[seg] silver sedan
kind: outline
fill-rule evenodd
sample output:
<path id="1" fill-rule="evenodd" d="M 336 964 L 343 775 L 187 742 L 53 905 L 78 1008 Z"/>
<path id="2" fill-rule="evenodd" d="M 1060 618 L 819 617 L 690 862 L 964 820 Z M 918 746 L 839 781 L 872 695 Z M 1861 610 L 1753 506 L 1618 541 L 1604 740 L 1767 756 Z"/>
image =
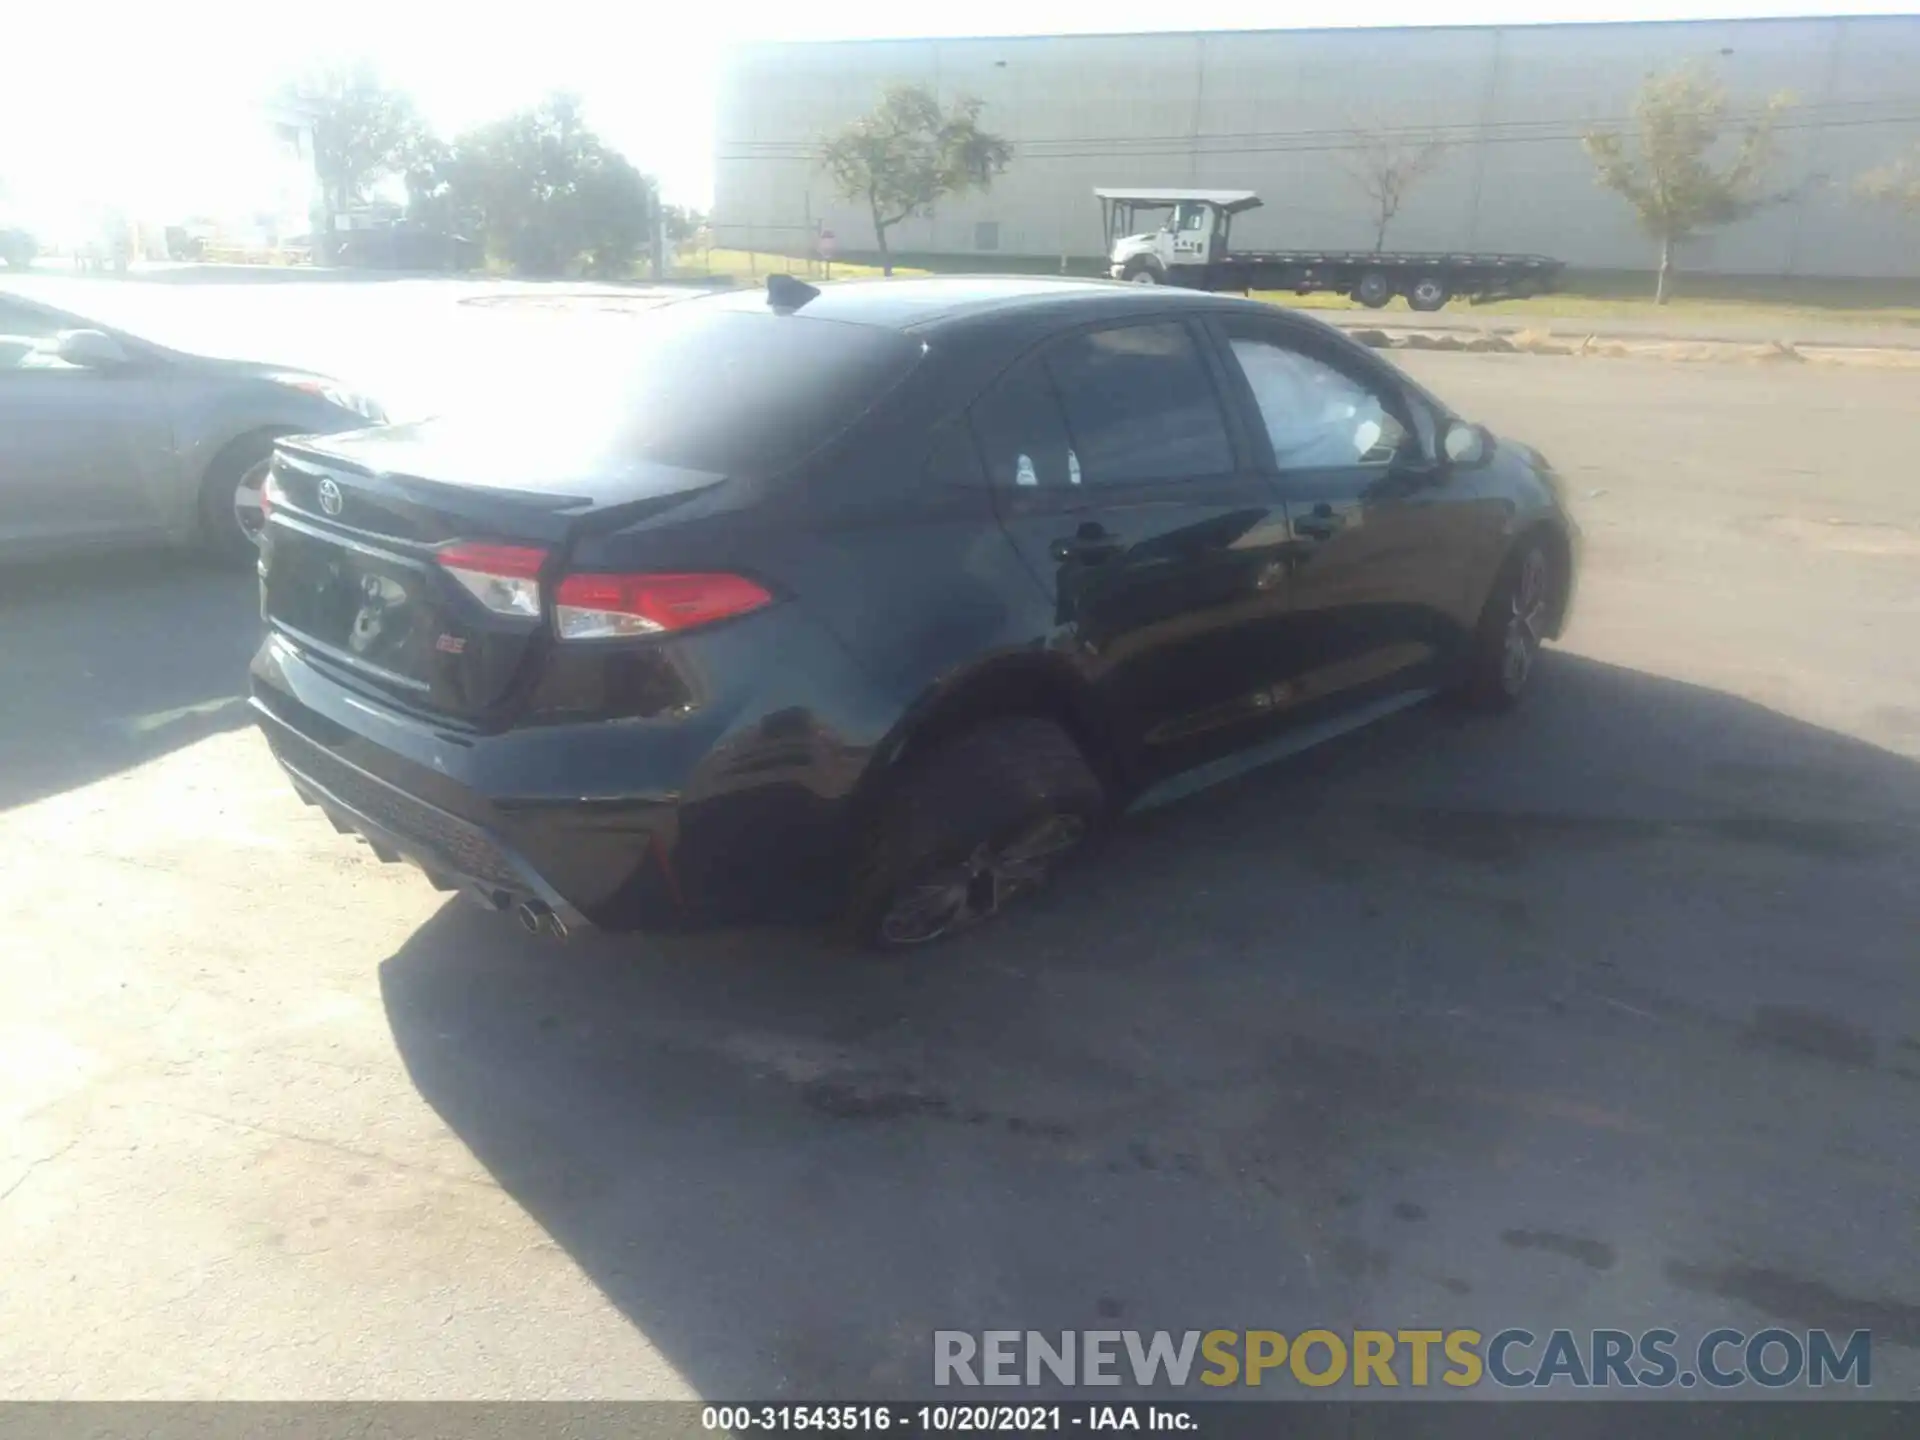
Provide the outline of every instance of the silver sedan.
<path id="1" fill-rule="evenodd" d="M 381 407 L 322 376 L 263 363 L 193 354 L 0 290 L 0 561 L 141 544 L 196 545 L 237 562 L 250 561 L 260 520 L 259 492 L 275 439 L 292 434 L 337 432 L 385 422 Z"/>

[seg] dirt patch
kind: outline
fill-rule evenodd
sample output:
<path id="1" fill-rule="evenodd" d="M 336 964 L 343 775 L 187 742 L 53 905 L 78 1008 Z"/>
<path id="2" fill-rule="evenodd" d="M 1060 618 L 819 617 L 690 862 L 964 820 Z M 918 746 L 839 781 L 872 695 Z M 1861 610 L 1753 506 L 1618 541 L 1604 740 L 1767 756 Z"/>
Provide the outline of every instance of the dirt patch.
<path id="1" fill-rule="evenodd" d="M 1501 1233 L 1501 1241 L 1513 1249 L 1537 1250 L 1575 1260 L 1593 1269 L 1608 1270 L 1615 1265 L 1617 1258 L 1615 1247 L 1606 1242 L 1539 1229 L 1509 1229 Z"/>
<path id="2" fill-rule="evenodd" d="M 1748 1048 L 1771 1048 L 1852 1068 L 1872 1068 L 1876 1061 L 1877 1046 L 1874 1037 L 1862 1028 L 1822 1012 L 1791 1006 L 1758 1006 L 1751 1020 L 1741 1035 L 1741 1043 Z"/>
<path id="3" fill-rule="evenodd" d="M 1770 1269 L 1744 1266 L 1713 1267 L 1670 1260 L 1663 1269 L 1667 1279 L 1680 1288 L 1743 1302 L 1794 1324 L 1841 1334 L 1860 1329 L 1870 1330 L 1876 1341 L 1920 1349 L 1920 1306 L 1890 1299 L 1850 1297 L 1821 1282 Z"/>
<path id="4" fill-rule="evenodd" d="M 1740 843 L 1823 859 L 1869 859 L 1905 844 L 1903 834 L 1858 821 L 1741 810 L 1695 820 L 1645 818 L 1622 815 L 1484 811 L 1468 809 L 1380 806 L 1373 819 L 1378 831 L 1404 844 L 1466 862 L 1510 867 L 1532 858 L 1548 845 L 1570 850 L 1681 840 Z"/>
<path id="5" fill-rule="evenodd" d="M 1791 516 L 1774 516 L 1763 522 L 1766 534 L 1812 548 L 1839 554 L 1903 558 L 1920 558 L 1920 534 L 1894 525 L 1829 518 L 1822 520 Z"/>

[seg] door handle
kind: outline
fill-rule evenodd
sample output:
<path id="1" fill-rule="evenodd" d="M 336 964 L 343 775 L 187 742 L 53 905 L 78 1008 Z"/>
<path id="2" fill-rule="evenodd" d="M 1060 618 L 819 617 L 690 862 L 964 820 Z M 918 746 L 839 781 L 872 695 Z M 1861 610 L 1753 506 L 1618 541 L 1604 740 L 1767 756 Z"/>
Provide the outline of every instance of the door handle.
<path id="1" fill-rule="evenodd" d="M 1309 513 L 1293 518 L 1292 529 L 1297 539 L 1329 540 L 1344 528 L 1348 517 L 1325 502 L 1316 505 Z"/>
<path id="2" fill-rule="evenodd" d="M 1098 523 L 1089 521 L 1082 524 L 1073 536 L 1057 538 L 1050 543 L 1049 552 L 1056 562 L 1100 563 L 1119 553 L 1123 546 L 1121 539 Z"/>

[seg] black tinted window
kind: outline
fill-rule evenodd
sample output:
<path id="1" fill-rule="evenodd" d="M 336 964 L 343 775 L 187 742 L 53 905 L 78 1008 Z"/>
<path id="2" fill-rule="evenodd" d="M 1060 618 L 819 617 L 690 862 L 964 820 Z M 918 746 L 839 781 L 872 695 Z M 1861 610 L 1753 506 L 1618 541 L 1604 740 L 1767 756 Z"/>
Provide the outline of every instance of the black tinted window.
<path id="1" fill-rule="evenodd" d="M 727 475 L 771 474 L 786 469 L 843 432 L 911 371 L 923 352 L 920 342 L 878 327 L 779 315 L 729 312 L 691 302 L 644 315 L 573 318 L 549 331 L 528 328 L 525 353 L 507 357 L 494 381 L 453 408 L 450 415 L 476 428 L 533 427 L 568 460 L 584 465 L 642 459 Z"/>
<path id="2" fill-rule="evenodd" d="M 1086 483 L 1153 482 L 1222 474 L 1233 469 L 1232 451 L 1214 386 L 1190 333 L 1180 324 L 1158 324 L 1101 330 L 1073 338 L 1049 350 L 1048 360 L 1081 476 Z"/>
<path id="3" fill-rule="evenodd" d="M 996 487 L 1053 488 L 1078 482 L 1078 465 L 1071 452 L 1060 412 L 1045 365 L 1036 358 L 1016 366 L 975 403 L 972 412 L 973 425 L 993 483 Z"/>

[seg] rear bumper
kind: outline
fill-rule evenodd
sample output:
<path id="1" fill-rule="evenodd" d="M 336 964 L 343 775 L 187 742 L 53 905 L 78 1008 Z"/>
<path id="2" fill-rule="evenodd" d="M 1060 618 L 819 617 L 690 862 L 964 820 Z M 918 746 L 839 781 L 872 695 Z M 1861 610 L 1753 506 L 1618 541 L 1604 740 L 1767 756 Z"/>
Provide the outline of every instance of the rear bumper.
<path id="1" fill-rule="evenodd" d="M 338 831 L 363 837 L 383 861 L 411 861 L 441 890 L 464 890 L 494 909 L 505 910 L 526 902 L 538 902 L 571 929 L 589 925 L 589 918 L 542 876 L 535 866 L 494 832 L 432 805 L 345 760 L 304 735 L 255 695 L 250 703 L 257 722 L 302 801 L 321 808 Z"/>
<path id="2" fill-rule="evenodd" d="M 260 728 L 297 791 L 342 830 L 363 836 L 383 858 L 410 861 L 442 889 L 468 891 L 497 909 L 529 902 L 552 911 L 568 928 L 675 930 L 706 923 L 819 914 L 838 899 L 834 888 L 844 876 L 845 785 L 822 760 L 839 753 L 793 723 L 720 702 L 666 721 L 625 720 L 528 726 L 489 734 L 460 729 L 400 710 L 348 683 L 279 635 L 269 635 L 251 665 L 251 703 Z"/>
<path id="3" fill-rule="evenodd" d="M 300 796 L 323 810 L 338 829 L 363 836 L 381 857 L 413 862 L 441 889 L 465 890 L 497 909 L 532 901 L 551 910 L 567 927 L 678 928 L 687 918 L 673 870 L 684 776 L 676 769 L 679 749 L 649 744 L 629 726 L 562 726 L 492 735 L 461 732 L 400 712 L 340 682 L 278 636 L 269 636 L 252 662 L 251 705 L 259 726 Z M 621 794 L 607 794 L 607 775 L 616 770 L 627 779 Z"/>

